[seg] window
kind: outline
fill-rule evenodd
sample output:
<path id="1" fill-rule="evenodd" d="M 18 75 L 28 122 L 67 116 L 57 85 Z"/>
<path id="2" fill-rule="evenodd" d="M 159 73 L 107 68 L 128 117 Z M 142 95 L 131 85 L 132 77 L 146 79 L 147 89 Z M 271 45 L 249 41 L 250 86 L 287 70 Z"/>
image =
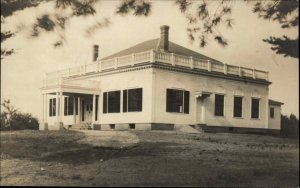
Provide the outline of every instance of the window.
<path id="1" fill-rule="evenodd" d="M 110 125 L 110 129 L 115 129 L 115 124 L 110 124 L 109 127 Z"/>
<path id="2" fill-rule="evenodd" d="M 255 98 L 252 98 L 251 109 L 251 118 L 258 119 L 259 117 L 259 101 L 260 103 L 259 99 Z"/>
<path id="3" fill-rule="evenodd" d="M 270 117 L 273 118 L 274 118 L 274 108 L 272 106 L 270 109 Z"/>
<path id="4" fill-rule="evenodd" d="M 167 98 L 166 111 L 169 112 L 176 112 L 188 114 L 189 112 L 189 91 L 180 90 L 172 89 L 167 89 L 167 93 L 166 98 Z"/>
<path id="5" fill-rule="evenodd" d="M 129 124 L 129 128 L 131 129 L 135 129 L 135 124 Z"/>
<path id="6" fill-rule="evenodd" d="M 120 91 L 113 91 L 111 92 L 104 92 L 103 97 L 103 113 L 119 113 L 120 111 Z"/>
<path id="7" fill-rule="evenodd" d="M 216 94 L 215 97 L 215 116 L 224 116 L 224 95 Z"/>
<path id="8" fill-rule="evenodd" d="M 135 112 L 142 111 L 142 88 L 137 88 L 139 89 L 133 89 L 123 90 L 123 112 Z"/>
<path id="9" fill-rule="evenodd" d="M 49 115 L 50 117 L 55 116 L 56 116 L 56 98 L 52 98 L 54 99 L 50 99 L 49 102 Z"/>
<path id="10" fill-rule="evenodd" d="M 64 114 L 65 116 L 69 115 L 73 115 L 74 111 L 73 113 L 74 102 L 74 98 L 72 97 L 65 97 L 64 100 Z"/>
<path id="11" fill-rule="evenodd" d="M 242 109 L 243 101 L 243 97 L 235 96 L 234 97 L 234 117 L 242 117 Z"/>

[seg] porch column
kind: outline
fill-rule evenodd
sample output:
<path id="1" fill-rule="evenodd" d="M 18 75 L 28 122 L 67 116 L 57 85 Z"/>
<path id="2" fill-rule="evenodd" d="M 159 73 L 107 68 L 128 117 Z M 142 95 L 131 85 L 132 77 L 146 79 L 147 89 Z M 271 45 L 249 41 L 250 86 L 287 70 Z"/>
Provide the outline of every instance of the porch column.
<path id="1" fill-rule="evenodd" d="M 95 108 L 96 104 L 95 106 L 96 102 L 96 96 L 94 93 L 93 98 L 93 102 L 92 115 L 92 124 L 96 123 L 95 122 Z"/>
<path id="2" fill-rule="evenodd" d="M 63 110 L 63 99 L 62 92 L 60 92 L 60 99 L 59 103 L 60 107 L 59 105 L 60 109 L 59 110 L 59 116 L 60 114 L 59 118 L 59 122 L 62 122 Z"/>
<path id="3" fill-rule="evenodd" d="M 56 95 L 56 106 L 55 104 L 56 110 L 55 109 L 56 112 L 56 118 L 58 123 L 59 121 L 59 92 L 57 92 Z"/>
<path id="4" fill-rule="evenodd" d="M 202 99 L 201 102 L 201 123 L 205 124 L 205 110 L 204 99 Z"/>
<path id="5" fill-rule="evenodd" d="M 97 114 L 98 112 L 97 117 L 97 122 L 101 123 L 100 122 L 100 114 L 101 102 L 100 95 L 98 95 L 98 110 Z"/>
<path id="6" fill-rule="evenodd" d="M 82 98 L 78 97 L 78 104 L 77 102 L 78 110 L 78 121 L 80 124 L 81 120 L 81 105 L 80 107 L 81 101 L 81 99 Z"/>
<path id="7" fill-rule="evenodd" d="M 77 99 L 74 95 L 73 100 L 73 114 L 74 126 L 76 123 L 76 99 Z"/>
<path id="8" fill-rule="evenodd" d="M 42 92 L 41 98 L 41 102 L 40 100 L 41 104 L 40 102 L 41 106 L 41 118 L 40 116 L 41 122 L 39 124 L 39 130 L 44 130 L 44 123 L 45 125 L 44 116 L 45 113 L 43 112 L 45 111 L 44 106 L 44 95 Z"/>
<path id="9" fill-rule="evenodd" d="M 47 104 L 48 104 L 48 100 L 47 96 L 49 95 L 45 94 L 44 95 L 44 112 L 43 117 L 44 115 L 44 121 L 47 122 L 47 118 L 48 114 L 47 111 L 49 108 Z"/>
<path id="10" fill-rule="evenodd" d="M 194 110 L 195 117 L 194 120 L 195 124 L 199 123 L 197 121 L 197 112 L 198 114 L 197 110 L 198 96 L 197 94 L 195 97 L 195 103 L 194 108 L 195 112 Z"/>

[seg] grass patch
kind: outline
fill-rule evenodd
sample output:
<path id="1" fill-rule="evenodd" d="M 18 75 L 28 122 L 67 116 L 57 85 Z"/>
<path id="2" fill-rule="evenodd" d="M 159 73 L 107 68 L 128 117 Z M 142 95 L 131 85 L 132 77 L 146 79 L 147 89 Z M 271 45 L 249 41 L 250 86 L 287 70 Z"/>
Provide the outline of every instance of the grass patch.
<path id="1" fill-rule="evenodd" d="M 86 146 L 76 143 L 77 140 L 84 138 L 84 134 L 80 132 L 72 131 L 37 131 L 28 130 L 24 131 L 1 132 L 1 155 L 8 155 L 15 158 L 37 158 L 47 153 L 57 152 L 65 150 L 66 148 L 70 149 L 74 149 L 85 148 Z"/>

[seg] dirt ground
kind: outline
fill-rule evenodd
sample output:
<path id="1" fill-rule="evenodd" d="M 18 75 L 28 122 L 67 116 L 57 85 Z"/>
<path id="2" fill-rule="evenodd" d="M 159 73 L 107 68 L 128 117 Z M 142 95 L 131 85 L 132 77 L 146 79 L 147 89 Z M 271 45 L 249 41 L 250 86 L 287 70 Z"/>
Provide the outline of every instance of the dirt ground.
<path id="1" fill-rule="evenodd" d="M 97 145 L 89 145 L 81 140 L 89 140 L 84 132 L 64 131 L 17 131 L 15 132 L 1 132 L 1 185 L 65 186 L 234 186 L 295 187 L 299 186 L 299 141 L 271 136 L 222 133 L 215 134 L 211 133 L 191 134 L 169 131 L 130 131 L 129 136 L 136 135 L 138 139 L 133 139 L 135 143 L 120 147 L 105 147 Z"/>

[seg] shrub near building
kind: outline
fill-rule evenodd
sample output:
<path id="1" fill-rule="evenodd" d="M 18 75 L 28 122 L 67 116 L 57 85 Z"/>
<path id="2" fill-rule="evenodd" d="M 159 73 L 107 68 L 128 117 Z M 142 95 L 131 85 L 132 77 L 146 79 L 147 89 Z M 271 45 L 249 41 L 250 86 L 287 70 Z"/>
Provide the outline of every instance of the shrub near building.
<path id="1" fill-rule="evenodd" d="M 38 124 L 38 119 L 32 116 L 31 114 L 27 113 L 22 113 L 18 111 L 11 105 L 10 100 L 4 100 L 4 101 L 1 105 L 2 109 L 0 119 L 1 117 L 1 124 L 0 129 L 1 131 L 10 130 L 19 130 L 30 129 L 37 130 L 38 128 L 39 122 Z"/>

